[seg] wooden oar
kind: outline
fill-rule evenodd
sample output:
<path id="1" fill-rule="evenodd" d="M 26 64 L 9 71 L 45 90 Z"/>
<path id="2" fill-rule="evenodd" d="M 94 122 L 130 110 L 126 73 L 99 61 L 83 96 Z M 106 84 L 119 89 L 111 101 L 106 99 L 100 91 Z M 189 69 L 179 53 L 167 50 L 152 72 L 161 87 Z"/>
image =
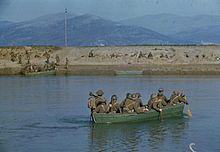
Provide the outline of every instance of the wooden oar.
<path id="1" fill-rule="evenodd" d="M 188 108 L 187 112 L 188 110 L 188 118 L 191 118 L 192 116 L 192 114 L 190 110 L 189 105 L 187 105 L 187 110 Z M 184 99 L 187 101 L 186 95 L 185 97 L 184 95 Z"/>
<path id="2" fill-rule="evenodd" d="M 192 114 L 190 110 L 189 105 L 187 106 L 188 110 L 188 118 L 191 118 L 192 116 Z"/>
<path id="3" fill-rule="evenodd" d="M 162 111 L 160 111 L 160 120 L 161 122 L 163 118 L 162 115 Z"/>

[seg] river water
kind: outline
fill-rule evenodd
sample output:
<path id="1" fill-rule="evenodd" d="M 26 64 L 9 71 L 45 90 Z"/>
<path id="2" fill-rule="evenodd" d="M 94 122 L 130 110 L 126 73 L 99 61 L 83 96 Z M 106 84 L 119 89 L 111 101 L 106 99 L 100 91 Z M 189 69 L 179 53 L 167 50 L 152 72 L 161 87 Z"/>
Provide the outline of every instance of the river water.
<path id="1" fill-rule="evenodd" d="M 220 89 L 220 77 L 183 77 L 171 76 L 125 77 L 91 76 L 77 76 L 27 77 L 0 77 L 0 152 L 50 152 L 99 151 L 177 151 L 189 151 L 189 143 L 195 143 L 194 149 L 201 152 L 214 151 L 220 151 Z M 124 99 L 126 92 L 141 92 L 144 104 L 148 99 L 150 94 L 156 92 L 159 87 L 165 88 L 165 94 L 169 97 L 173 89 L 178 89 L 185 93 L 190 103 L 190 109 L 192 113 L 192 118 L 188 120 L 187 116 L 182 118 L 159 121 L 155 121 L 139 123 L 115 124 L 92 124 L 89 119 L 89 109 L 87 109 L 87 102 L 89 91 L 95 92 L 98 89 L 104 89 L 106 98 L 109 100 L 112 94 L 117 94 L 120 101 Z M 187 113 L 186 107 L 184 112 Z"/>

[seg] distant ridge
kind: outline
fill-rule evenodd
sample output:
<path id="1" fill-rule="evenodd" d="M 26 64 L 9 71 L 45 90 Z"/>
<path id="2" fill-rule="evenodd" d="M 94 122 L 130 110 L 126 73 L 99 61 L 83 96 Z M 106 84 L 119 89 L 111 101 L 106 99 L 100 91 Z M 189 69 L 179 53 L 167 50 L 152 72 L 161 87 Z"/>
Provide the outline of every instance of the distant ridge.
<path id="1" fill-rule="evenodd" d="M 124 45 L 132 45 L 155 44 L 171 44 L 178 43 L 179 41 L 149 29 L 137 26 L 124 25 L 118 22 L 114 22 L 110 20 L 107 20 L 97 16 L 89 14 L 79 15 L 72 14 L 68 16 L 68 46 L 85 46 Z M 16 23 L 10 23 L 6 26 L 0 25 L 0 46 L 31 45 L 51 45 L 64 46 L 64 17 L 62 12 L 57 14 L 51 14 L 40 17 L 27 21 Z"/>
<path id="2" fill-rule="evenodd" d="M 205 15 L 185 16 L 180 16 L 172 14 L 156 14 L 154 15 L 148 15 L 132 18 L 120 21 L 122 23 L 128 25 L 135 25 L 151 29 L 160 33 L 167 35 L 171 35 L 182 32 L 193 30 L 197 28 L 207 27 L 209 26 L 220 25 L 220 16 L 210 15 Z"/>

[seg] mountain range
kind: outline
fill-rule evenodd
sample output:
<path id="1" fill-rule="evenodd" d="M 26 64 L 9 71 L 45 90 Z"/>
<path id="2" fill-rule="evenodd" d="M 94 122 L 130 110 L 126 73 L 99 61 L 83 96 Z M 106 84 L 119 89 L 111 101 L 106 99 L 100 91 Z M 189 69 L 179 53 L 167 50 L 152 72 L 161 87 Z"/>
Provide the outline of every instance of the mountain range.
<path id="1" fill-rule="evenodd" d="M 178 16 L 170 14 L 166 14 L 148 15 L 115 22 L 101 17 L 90 14 L 79 15 L 75 14 L 68 14 L 67 19 L 68 46 L 93 46 L 116 45 L 136 45 L 159 44 L 190 44 L 194 43 L 198 44 L 205 43 L 220 43 L 219 35 L 220 27 L 220 16 L 210 16 L 206 15 L 194 16 Z M 26 21 L 20 22 L 16 22 L 0 21 L 0 46 L 32 45 L 49 45 L 64 46 L 64 17 L 63 13 L 58 13 L 56 14 L 50 14 Z"/>

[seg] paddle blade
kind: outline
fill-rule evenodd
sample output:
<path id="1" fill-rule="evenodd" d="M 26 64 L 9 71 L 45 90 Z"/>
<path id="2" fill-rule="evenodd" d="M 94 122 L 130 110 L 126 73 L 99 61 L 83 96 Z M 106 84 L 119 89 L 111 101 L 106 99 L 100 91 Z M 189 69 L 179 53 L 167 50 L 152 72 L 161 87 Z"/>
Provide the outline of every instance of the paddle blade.
<path id="1" fill-rule="evenodd" d="M 188 118 L 191 118 L 192 116 L 192 114 L 188 106 Z"/>

